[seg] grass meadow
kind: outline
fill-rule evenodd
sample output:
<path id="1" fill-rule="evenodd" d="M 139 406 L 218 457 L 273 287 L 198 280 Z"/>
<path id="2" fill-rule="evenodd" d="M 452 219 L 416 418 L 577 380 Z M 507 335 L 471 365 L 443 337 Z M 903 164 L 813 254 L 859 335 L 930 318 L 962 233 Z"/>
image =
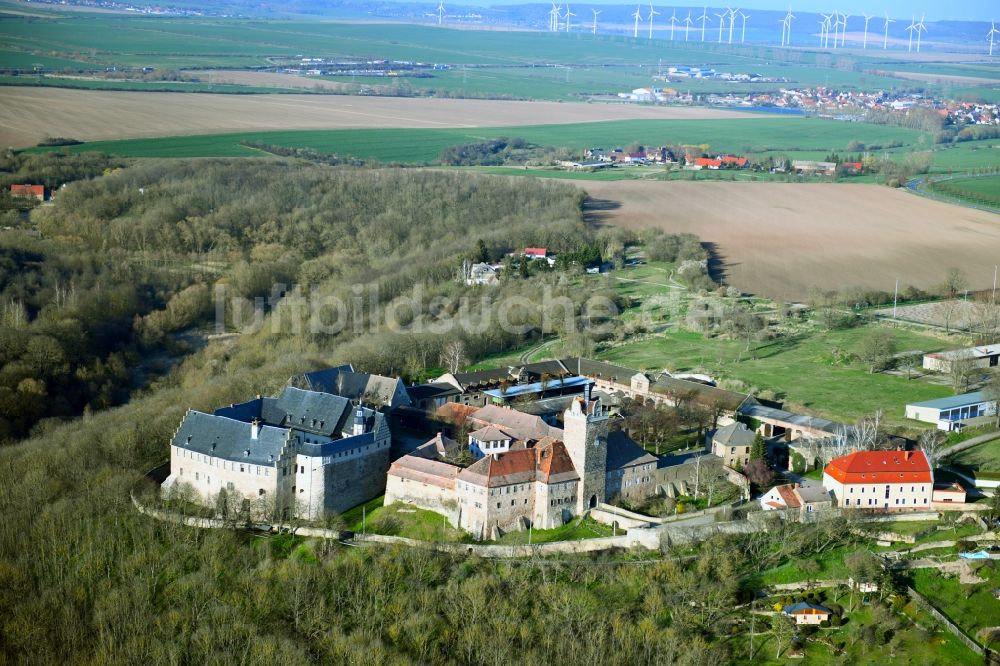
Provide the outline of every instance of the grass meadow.
<path id="1" fill-rule="evenodd" d="M 948 387 L 884 373 L 871 374 L 857 361 L 835 364 L 831 350 L 839 349 L 849 353 L 857 350 L 863 337 L 871 331 L 867 328 L 848 329 L 795 334 L 769 342 L 754 344 L 748 353 L 743 341 L 704 337 L 701 333 L 674 330 L 643 340 L 614 347 L 601 355 L 606 360 L 639 369 L 660 368 L 667 362 L 675 370 L 703 369 L 718 377 L 738 379 L 751 386 L 775 390 L 790 409 L 802 408 L 832 419 L 850 422 L 881 409 L 887 423 L 915 425 L 903 418 L 904 408 L 907 403 L 943 397 L 953 394 Z M 943 348 L 944 343 L 934 337 L 902 329 L 891 329 L 898 350 L 916 350 L 931 351 Z"/>

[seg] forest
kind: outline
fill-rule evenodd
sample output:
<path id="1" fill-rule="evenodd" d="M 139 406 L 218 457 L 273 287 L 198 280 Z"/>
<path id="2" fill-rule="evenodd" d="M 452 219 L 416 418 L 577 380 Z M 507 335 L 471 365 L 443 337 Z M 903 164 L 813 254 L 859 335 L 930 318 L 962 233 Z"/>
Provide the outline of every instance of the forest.
<path id="1" fill-rule="evenodd" d="M 588 336 L 576 332 L 576 323 L 595 321 L 587 302 L 598 295 L 614 305 L 617 297 L 609 285 L 587 290 L 575 288 L 584 267 L 604 259 L 621 263 L 630 233 L 587 226 L 582 215 L 583 192 L 569 185 L 542 181 L 522 182 L 494 176 L 321 165 L 295 159 L 163 161 L 124 165 L 97 154 L 9 155 L 1 179 L 48 183 L 59 188 L 53 202 L 32 207 L 23 223 L 0 236 L 0 441 L 17 439 L 57 421 L 124 402 L 157 381 L 212 333 L 236 333 L 240 342 L 225 349 L 229 361 L 261 368 L 277 355 L 296 354 L 305 369 L 332 362 L 350 362 L 362 369 L 420 379 L 437 366 L 442 348 L 452 340 L 462 339 L 469 362 L 512 349 L 545 334 L 565 334 L 568 353 L 589 352 L 600 338 L 614 334 L 614 317 Z M 505 260 L 503 284 L 489 290 L 464 284 L 462 263 L 480 259 Z M 532 261 L 516 267 L 508 253 L 529 246 L 545 246 L 562 257 L 555 267 Z M 361 298 L 364 307 L 326 307 L 351 303 Z M 560 310 L 560 299 L 570 304 L 568 317 Z M 510 325 L 494 325 L 501 313 Z"/>

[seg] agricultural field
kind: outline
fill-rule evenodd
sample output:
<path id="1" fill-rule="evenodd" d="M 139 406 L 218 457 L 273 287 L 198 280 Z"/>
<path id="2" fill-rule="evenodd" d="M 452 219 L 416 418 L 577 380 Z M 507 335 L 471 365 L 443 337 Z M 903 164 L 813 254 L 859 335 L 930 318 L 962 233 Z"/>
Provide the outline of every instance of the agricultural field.
<path id="1" fill-rule="evenodd" d="M 182 143 L 188 135 L 245 132 L 216 140 L 235 144 L 249 139 L 389 161 L 423 161 L 435 159 L 445 146 L 513 134 L 511 129 L 470 132 L 461 129 L 520 126 L 530 123 L 537 129 L 525 139 L 546 145 L 572 143 L 582 147 L 595 138 L 593 128 L 574 124 L 618 120 L 752 120 L 763 141 L 780 140 L 785 133 L 818 144 L 856 134 L 878 136 L 879 128 L 867 127 L 850 132 L 840 123 L 810 119 L 778 119 L 705 108 L 665 108 L 602 104 L 563 104 L 547 102 L 513 102 L 416 98 L 355 97 L 324 95 L 227 95 L 85 91 L 10 87 L 0 98 L 0 144 L 7 146 L 30 146 L 45 136 L 69 136 L 82 140 L 178 135 Z M 326 132 L 268 137 L 260 132 L 309 128 L 332 130 L 339 128 L 449 128 L 442 134 L 383 138 L 383 131 L 352 134 Z M 662 136 L 670 127 L 665 125 L 623 125 L 611 140 L 631 141 Z M 687 136 L 689 126 L 694 139 L 710 140 L 716 127 L 710 122 L 676 126 L 676 135 Z M 134 156 L 171 156 L 170 139 L 158 139 L 144 150 L 132 146 Z M 431 148 L 412 158 L 397 155 L 400 145 L 411 147 L 425 143 Z M 568 124 L 570 129 L 546 141 L 547 132 L 541 125 Z M 728 126 L 731 140 L 746 134 L 748 126 Z M 103 146 L 94 148 L 129 155 L 125 150 Z M 913 133 L 899 129 L 900 136 L 910 137 Z M 638 133 L 642 126 L 650 132 Z M 212 152 L 201 156 L 221 156 Z"/>
<path id="2" fill-rule="evenodd" d="M 654 225 L 670 232 L 691 232 L 709 244 L 724 269 L 723 281 L 747 292 L 785 300 L 804 299 L 812 287 L 834 291 L 855 286 L 893 291 L 895 280 L 925 289 L 941 284 L 951 266 L 960 266 L 970 280 L 970 288 L 985 288 L 991 285 L 1000 233 L 995 214 L 954 206 L 885 187 L 872 185 L 789 183 L 594 181 L 583 186 L 591 197 L 608 209 L 598 215 L 599 222 L 638 229 Z"/>
<path id="3" fill-rule="evenodd" d="M 534 144 L 579 150 L 596 145 L 611 147 L 637 142 L 655 146 L 668 143 L 709 145 L 711 149 L 748 153 L 783 151 L 789 154 L 844 150 L 848 142 L 916 144 L 921 134 L 913 130 L 801 117 L 782 117 L 696 107 L 657 107 L 609 104 L 566 104 L 539 102 L 299 95 L 282 96 L 270 95 L 235 96 L 22 89 L 9 89 L 0 100 L 0 136 L 11 145 L 25 145 L 35 137 L 58 134 L 91 141 L 113 138 L 160 136 L 147 142 L 97 144 L 84 149 L 106 150 L 127 156 L 171 156 L 171 142 L 185 140 L 191 134 L 241 133 L 211 138 L 212 145 L 250 140 L 385 161 L 420 163 L 435 160 L 445 146 L 513 135 Z M 372 131 L 344 132 L 337 129 L 396 128 L 399 132 Z M 282 130 L 321 128 L 329 131 L 296 133 Z M 116 116 L 116 127 L 105 122 L 108 115 Z M 411 154 L 400 155 L 401 145 Z M 210 152 L 200 156 L 221 156 Z"/>
<path id="4" fill-rule="evenodd" d="M 673 330 L 642 340 L 613 347 L 600 354 L 603 359 L 637 369 L 661 369 L 666 366 L 675 371 L 703 371 L 718 378 L 740 380 L 750 387 L 773 391 L 792 409 L 800 408 L 834 420 L 852 422 L 881 409 L 887 424 L 911 427 L 919 425 L 905 419 L 903 414 L 905 403 L 944 397 L 952 394 L 949 388 L 920 380 L 879 373 L 872 374 L 858 361 L 836 362 L 834 356 L 835 349 L 846 355 L 857 352 L 863 338 L 871 332 L 869 327 L 852 329 L 827 331 L 805 331 L 762 343 L 753 343 L 749 352 L 743 341 L 708 337 L 696 332 Z M 936 337 L 901 329 L 891 329 L 898 351 L 935 351 L 947 345 Z"/>

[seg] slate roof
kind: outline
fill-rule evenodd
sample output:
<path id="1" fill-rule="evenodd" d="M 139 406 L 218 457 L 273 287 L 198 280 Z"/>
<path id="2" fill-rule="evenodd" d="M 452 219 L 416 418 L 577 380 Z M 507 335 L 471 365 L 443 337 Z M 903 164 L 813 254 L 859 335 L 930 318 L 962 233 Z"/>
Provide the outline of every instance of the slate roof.
<path id="1" fill-rule="evenodd" d="M 831 610 L 823 606 L 807 602 L 800 602 L 785 607 L 782 612 L 789 615 L 796 615 L 800 614 L 807 615 L 828 614 L 832 614 Z"/>
<path id="2" fill-rule="evenodd" d="M 607 470 L 611 471 L 648 463 L 657 464 L 660 459 L 648 453 L 623 432 L 619 431 L 614 431 L 608 433 L 607 456 Z"/>
<path id="3" fill-rule="evenodd" d="M 748 402 L 739 408 L 739 413 L 752 418 L 764 418 L 782 422 L 792 425 L 835 434 L 844 427 L 843 424 L 819 417 L 796 414 L 783 410 L 759 404 L 755 402 Z"/>
<path id="4" fill-rule="evenodd" d="M 733 412 L 746 403 L 755 403 L 754 399 L 746 394 L 734 392 L 705 384 L 673 377 L 660 377 L 650 383 L 650 392 L 669 395 L 677 395 L 682 394 L 690 396 L 691 400 L 700 404 L 713 406 L 717 405 L 723 409 Z"/>
<path id="5" fill-rule="evenodd" d="M 410 386 L 406 388 L 407 393 L 412 401 L 415 401 L 445 397 L 461 394 L 461 390 L 448 383 L 442 382 L 432 382 L 430 383 Z"/>
<path id="6" fill-rule="evenodd" d="M 341 396 L 356 401 L 377 397 L 377 401 L 387 404 L 391 403 L 401 380 L 394 378 L 364 373 L 355 372 L 350 364 L 307 373 L 293 379 L 293 383 L 301 384 L 310 390 Z"/>
<path id="7" fill-rule="evenodd" d="M 287 387 L 275 398 L 270 397 L 260 398 L 218 409 L 213 414 L 247 423 L 259 419 L 269 426 L 291 428 L 329 437 L 338 436 L 347 426 L 353 414 L 349 400 L 334 395 L 291 387 Z"/>
<path id="8" fill-rule="evenodd" d="M 713 442 L 721 444 L 725 446 L 748 446 L 752 444 L 755 438 L 755 432 L 751 431 L 743 422 L 735 422 L 719 428 L 712 437 Z"/>
<path id="9" fill-rule="evenodd" d="M 186 415 L 171 443 L 176 446 L 198 453 L 231 461 L 245 462 L 249 464 L 273 466 L 290 434 L 287 429 L 267 425 L 261 426 L 256 441 L 251 437 L 251 427 L 249 423 L 222 416 L 190 410 Z"/>

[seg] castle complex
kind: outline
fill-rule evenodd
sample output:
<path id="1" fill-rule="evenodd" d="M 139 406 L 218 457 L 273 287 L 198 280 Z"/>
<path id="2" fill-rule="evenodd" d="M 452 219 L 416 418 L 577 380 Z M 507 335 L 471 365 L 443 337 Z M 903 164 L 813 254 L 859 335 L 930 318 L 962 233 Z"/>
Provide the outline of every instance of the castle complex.
<path id="1" fill-rule="evenodd" d="M 563 415 L 564 430 L 550 428 L 548 434 L 505 442 L 502 450 L 491 452 L 488 448 L 480 459 L 464 468 L 443 458 L 440 436 L 395 461 L 389 469 L 385 503 L 401 502 L 444 513 L 457 525 L 479 538 L 494 538 L 505 531 L 534 527 L 544 529 L 557 527 L 617 495 L 641 499 L 655 494 L 657 460 L 620 432 L 608 432 L 609 415 L 599 398 L 591 400 L 589 391 L 573 400 Z M 546 429 L 543 420 L 505 408 L 486 407 L 469 416 L 470 423 L 481 423 L 485 417 L 497 422 L 492 427 L 502 432 L 507 425 L 502 421 L 515 420 L 526 426 L 526 417 L 537 420 L 537 432 Z"/>

